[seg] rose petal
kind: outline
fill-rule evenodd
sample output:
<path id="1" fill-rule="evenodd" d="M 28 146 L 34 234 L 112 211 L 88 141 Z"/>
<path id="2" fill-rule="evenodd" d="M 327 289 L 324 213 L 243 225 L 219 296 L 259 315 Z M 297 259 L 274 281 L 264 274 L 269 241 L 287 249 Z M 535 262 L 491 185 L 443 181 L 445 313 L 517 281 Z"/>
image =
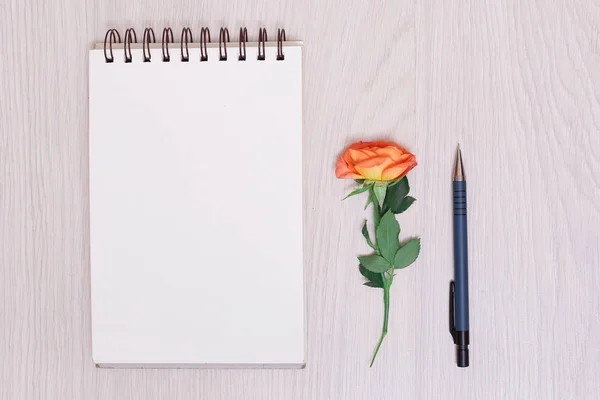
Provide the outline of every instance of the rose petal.
<path id="1" fill-rule="evenodd" d="M 364 148 L 360 150 L 359 151 L 363 153 L 369 157 L 373 157 L 377 156 L 377 152 L 369 148 Z"/>
<path id="2" fill-rule="evenodd" d="M 397 164 L 393 166 L 385 169 L 382 173 L 382 180 L 389 181 L 394 181 L 398 179 L 405 172 L 408 167 L 407 165 L 401 164 Z"/>
<path id="3" fill-rule="evenodd" d="M 358 174 L 358 173 L 354 167 L 354 162 L 349 152 L 349 149 L 345 151 L 341 158 L 343 158 L 345 162 L 348 169 L 354 173 Z"/>
<path id="4" fill-rule="evenodd" d="M 376 167 L 366 168 L 356 167 L 357 170 L 363 178 L 369 180 L 380 181 L 381 179 L 381 175 L 383 168 L 382 166 L 374 166 Z"/>
<path id="5" fill-rule="evenodd" d="M 375 154 L 372 152 L 367 153 L 365 150 L 348 149 L 347 152 L 353 164 L 355 164 L 369 158 L 373 157 Z"/>
<path id="6" fill-rule="evenodd" d="M 348 168 L 348 166 L 342 156 L 337 160 L 335 173 L 337 178 L 342 179 L 360 179 L 362 175 L 355 173 Z"/>
<path id="7" fill-rule="evenodd" d="M 379 141 L 375 142 L 371 142 L 368 147 L 370 149 L 377 151 L 384 148 L 395 148 L 399 150 L 400 152 L 405 153 L 406 151 L 402 148 L 394 143 L 382 141 Z"/>
<path id="8" fill-rule="evenodd" d="M 412 155 L 404 150 L 397 147 L 389 146 L 377 150 L 379 155 L 384 155 L 389 157 L 394 161 L 400 161 L 404 159 L 407 159 Z"/>
<path id="9" fill-rule="evenodd" d="M 389 165 L 390 159 L 385 157 L 380 156 L 376 156 L 378 157 L 369 158 L 355 164 L 355 167 L 358 172 L 360 166 L 360 168 L 370 168 L 384 164 L 387 162 Z"/>
<path id="10" fill-rule="evenodd" d="M 402 162 L 393 164 L 386 168 L 382 172 L 382 180 L 387 181 L 397 180 L 403 177 L 418 164 L 416 162 L 414 159 L 407 162 Z"/>
<path id="11" fill-rule="evenodd" d="M 361 178 L 378 181 L 391 181 L 399 179 L 417 165 L 415 156 L 400 146 L 394 143 L 382 141 L 377 141 L 373 142 L 358 142 L 351 145 L 344 153 L 336 165 L 336 176 L 343 178 L 352 178 L 356 179 Z"/>
<path id="12" fill-rule="evenodd" d="M 353 144 L 348 148 L 351 149 L 361 149 L 367 147 L 369 147 L 371 143 L 369 142 L 357 142 Z"/>
<path id="13" fill-rule="evenodd" d="M 382 180 L 382 173 L 386 168 L 392 164 L 392 160 L 388 158 L 384 157 L 377 157 L 372 159 L 366 160 L 360 163 L 355 166 L 356 170 L 366 179 L 379 181 Z"/>

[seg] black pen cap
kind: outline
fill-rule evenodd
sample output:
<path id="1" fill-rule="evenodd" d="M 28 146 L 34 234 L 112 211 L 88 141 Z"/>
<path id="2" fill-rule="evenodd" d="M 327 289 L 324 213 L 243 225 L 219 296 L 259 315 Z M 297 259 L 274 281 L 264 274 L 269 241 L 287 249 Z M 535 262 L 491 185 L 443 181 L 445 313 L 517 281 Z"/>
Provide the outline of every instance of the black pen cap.
<path id="1" fill-rule="evenodd" d="M 456 357 L 457 366 L 460 367 L 468 367 L 469 365 L 469 350 L 467 346 L 463 346 L 459 345 L 455 347 L 457 348 L 457 351 Z"/>

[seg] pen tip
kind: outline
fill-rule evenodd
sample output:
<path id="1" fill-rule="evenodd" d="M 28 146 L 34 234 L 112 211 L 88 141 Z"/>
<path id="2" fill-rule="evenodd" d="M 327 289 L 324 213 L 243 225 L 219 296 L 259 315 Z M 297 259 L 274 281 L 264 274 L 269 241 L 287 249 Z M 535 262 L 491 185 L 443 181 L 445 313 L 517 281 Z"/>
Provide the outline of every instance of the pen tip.
<path id="1" fill-rule="evenodd" d="M 457 149 L 455 165 L 454 172 L 454 178 L 453 176 L 454 181 L 463 181 L 465 180 L 465 176 L 462 158 L 462 152 L 461 154 L 460 144 L 458 144 Z"/>

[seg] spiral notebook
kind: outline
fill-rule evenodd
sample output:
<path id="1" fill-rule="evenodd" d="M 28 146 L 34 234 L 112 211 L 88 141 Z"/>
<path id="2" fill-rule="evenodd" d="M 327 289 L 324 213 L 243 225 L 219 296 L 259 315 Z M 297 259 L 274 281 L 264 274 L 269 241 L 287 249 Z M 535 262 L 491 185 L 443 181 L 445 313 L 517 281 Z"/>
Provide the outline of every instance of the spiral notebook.
<path id="1" fill-rule="evenodd" d="M 108 30 L 104 41 L 89 51 L 89 130 L 91 281 L 93 362 L 102 367 L 198 367 L 301 368 L 305 362 L 305 339 L 302 238 L 302 44 L 287 40 L 282 30 L 269 42 L 266 30 L 260 29 L 255 37 L 244 28 L 232 35 L 222 27 L 217 41 L 205 27 L 197 34 L 185 27 L 177 39 L 170 28 L 157 35 L 149 28 L 140 37 L 133 31 Z"/>

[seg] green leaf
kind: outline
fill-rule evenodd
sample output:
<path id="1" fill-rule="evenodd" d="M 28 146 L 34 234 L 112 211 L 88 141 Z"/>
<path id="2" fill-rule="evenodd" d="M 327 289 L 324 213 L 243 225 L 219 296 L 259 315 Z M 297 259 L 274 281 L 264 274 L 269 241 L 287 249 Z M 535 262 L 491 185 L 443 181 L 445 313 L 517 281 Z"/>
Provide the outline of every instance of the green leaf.
<path id="1" fill-rule="evenodd" d="M 408 209 L 413 203 L 416 199 L 410 196 L 406 196 L 402 201 L 400 205 L 399 212 L 397 213 L 402 213 Z"/>
<path id="2" fill-rule="evenodd" d="M 397 252 L 394 259 L 394 267 L 397 269 L 405 268 L 414 262 L 417 258 L 419 254 L 420 250 L 420 239 L 413 239 L 400 248 Z"/>
<path id="3" fill-rule="evenodd" d="M 365 179 L 354 179 L 355 182 L 359 184 L 363 184 L 365 181 Z"/>
<path id="4" fill-rule="evenodd" d="M 369 271 L 377 273 L 381 273 L 386 271 L 391 268 L 391 264 L 382 257 L 378 255 L 370 255 L 368 256 L 364 256 L 358 257 L 360 264 L 364 266 Z"/>
<path id="5" fill-rule="evenodd" d="M 382 207 L 382 210 L 384 213 L 391 209 L 395 214 L 400 213 L 399 209 L 400 210 L 402 202 L 409 192 L 410 188 L 407 177 L 403 177 L 402 179 L 393 184 L 389 186 L 385 200 Z"/>
<path id="6" fill-rule="evenodd" d="M 371 192 L 370 192 L 367 202 L 364 208 L 365 211 L 372 202 L 373 204 L 373 197 L 375 196 L 371 195 Z"/>
<path id="7" fill-rule="evenodd" d="M 386 195 L 387 185 L 385 184 L 378 183 L 373 186 L 373 191 L 378 202 L 379 206 L 382 206 L 384 202 Z"/>
<path id="8" fill-rule="evenodd" d="M 387 186 L 391 187 L 394 186 L 401 182 L 403 180 L 401 179 L 394 181 Z"/>
<path id="9" fill-rule="evenodd" d="M 370 189 L 372 185 L 366 185 L 368 186 L 364 186 L 353 191 L 349 194 L 342 200 L 344 200 L 350 197 L 364 192 Z"/>
<path id="10" fill-rule="evenodd" d="M 391 263 L 393 263 L 394 257 L 400 246 L 398 236 L 400 232 L 400 228 L 394 214 L 389 210 L 381 219 L 376 231 L 376 242 L 382 256 Z"/>
<path id="11" fill-rule="evenodd" d="M 359 264 L 359 270 L 362 275 L 369 281 L 364 284 L 367 286 L 381 288 L 385 287 L 384 286 L 383 278 L 381 273 L 378 273 L 372 272 L 367 269 L 361 264 L 360 266 Z"/>
<path id="12" fill-rule="evenodd" d="M 370 238 L 370 237 L 367 226 L 367 221 L 365 221 L 365 222 L 362 229 L 362 233 L 367 242 L 368 245 L 374 250 L 376 250 L 376 248 L 372 242 Z"/>
<path id="13" fill-rule="evenodd" d="M 397 185 L 395 185 L 396 188 L 403 197 L 409 194 L 410 190 L 410 187 L 409 182 L 407 177 L 406 176 L 398 181 L 397 180 Z"/>

